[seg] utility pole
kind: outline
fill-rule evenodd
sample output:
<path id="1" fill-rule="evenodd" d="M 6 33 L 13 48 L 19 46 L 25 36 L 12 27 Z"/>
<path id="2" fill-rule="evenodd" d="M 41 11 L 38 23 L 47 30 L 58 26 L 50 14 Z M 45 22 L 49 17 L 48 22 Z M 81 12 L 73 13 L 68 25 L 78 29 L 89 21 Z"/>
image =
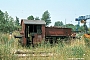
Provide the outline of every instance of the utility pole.
<path id="1" fill-rule="evenodd" d="M 90 27 L 90 20 L 89 22 L 89 29 Z"/>
<path id="2" fill-rule="evenodd" d="M 65 20 L 65 29 L 66 27 L 66 18 Z"/>

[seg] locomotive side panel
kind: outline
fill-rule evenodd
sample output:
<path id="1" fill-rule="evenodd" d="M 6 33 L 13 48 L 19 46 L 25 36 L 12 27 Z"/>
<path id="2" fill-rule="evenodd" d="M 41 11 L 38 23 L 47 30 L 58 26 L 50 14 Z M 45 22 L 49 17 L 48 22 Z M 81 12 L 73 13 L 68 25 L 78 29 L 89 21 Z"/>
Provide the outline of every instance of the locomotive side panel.
<path id="1" fill-rule="evenodd" d="M 71 28 L 60 28 L 50 27 L 46 27 L 45 30 L 45 35 L 48 36 L 71 36 Z"/>
<path id="2" fill-rule="evenodd" d="M 21 22 L 22 29 L 20 33 L 22 37 L 22 43 L 21 41 L 22 45 L 26 45 L 26 41 L 25 34 L 25 25 L 22 19 Z"/>
<path id="3" fill-rule="evenodd" d="M 42 25 L 42 38 L 45 39 L 45 25 Z"/>
<path id="4" fill-rule="evenodd" d="M 64 35 L 67 36 L 71 36 L 71 33 L 72 29 L 70 28 L 63 28 Z"/>

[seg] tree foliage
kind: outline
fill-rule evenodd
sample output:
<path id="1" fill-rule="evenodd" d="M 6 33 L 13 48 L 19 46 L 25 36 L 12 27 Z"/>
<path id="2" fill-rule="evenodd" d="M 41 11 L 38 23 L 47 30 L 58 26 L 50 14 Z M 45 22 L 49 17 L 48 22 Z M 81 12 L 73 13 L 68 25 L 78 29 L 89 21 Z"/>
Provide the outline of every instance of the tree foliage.
<path id="1" fill-rule="evenodd" d="M 48 11 L 48 10 L 44 12 L 42 16 L 41 20 L 44 20 L 46 22 L 46 26 L 48 26 L 51 22 L 51 21 L 50 17 L 51 19 L 50 14 Z"/>
<path id="2" fill-rule="evenodd" d="M 18 26 L 19 26 L 20 22 L 19 24 L 19 19 L 16 15 L 15 25 Z"/>
<path id="3" fill-rule="evenodd" d="M 40 20 L 39 17 L 36 17 L 35 20 Z"/>
<path id="4" fill-rule="evenodd" d="M 73 31 L 76 31 L 76 26 L 75 26 L 72 24 L 66 24 L 67 29 L 68 28 L 72 28 Z"/>
<path id="5" fill-rule="evenodd" d="M 54 26 L 63 26 L 64 25 L 62 21 L 59 21 L 55 22 Z"/>
<path id="6" fill-rule="evenodd" d="M 5 23 L 4 14 L 0 9 L 0 31 L 2 31 Z"/>
<path id="7" fill-rule="evenodd" d="M 21 27 L 19 21 L 19 19 L 16 15 L 15 24 L 15 30 L 19 30 Z"/>
<path id="8" fill-rule="evenodd" d="M 34 18 L 31 14 L 31 16 L 27 17 L 28 20 L 34 20 Z"/>
<path id="9" fill-rule="evenodd" d="M 5 33 L 10 32 L 11 32 L 15 30 L 16 26 L 15 28 L 15 23 L 14 19 L 10 16 L 9 15 L 6 10 L 5 13 L 0 10 L 0 32 L 7 32 Z"/>
<path id="10" fill-rule="evenodd" d="M 80 26 L 71 24 L 66 24 L 67 29 L 68 28 L 72 28 L 73 31 L 77 31 L 77 29 L 78 27 L 78 31 L 80 31 L 84 32 L 85 30 L 84 31 L 84 26 Z"/>

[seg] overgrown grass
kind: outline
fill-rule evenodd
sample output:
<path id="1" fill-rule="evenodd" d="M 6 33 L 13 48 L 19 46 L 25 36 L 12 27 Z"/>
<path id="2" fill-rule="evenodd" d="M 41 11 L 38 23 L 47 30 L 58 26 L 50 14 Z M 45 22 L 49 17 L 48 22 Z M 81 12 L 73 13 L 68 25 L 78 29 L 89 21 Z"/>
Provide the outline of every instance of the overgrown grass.
<path id="1" fill-rule="evenodd" d="M 81 38 L 80 40 L 78 39 L 74 39 L 70 40 L 67 42 L 63 41 L 62 43 L 60 42 L 57 44 L 56 44 L 51 45 L 50 43 L 44 44 L 44 43 L 37 45 L 39 46 L 34 47 L 30 46 L 31 47 L 23 47 L 20 45 L 18 45 L 18 39 L 14 39 L 12 36 L 12 39 L 9 40 L 8 36 L 10 35 L 8 34 L 0 34 L 2 37 L 1 39 L 0 37 L 0 56 L 1 60 L 69 60 L 73 58 L 75 58 L 72 60 L 78 59 L 79 60 L 83 58 L 83 60 L 90 60 L 90 48 L 87 46 L 90 46 L 90 45 L 87 40 L 84 40 L 88 38 Z M 32 53 L 29 57 L 27 57 L 21 58 L 23 57 L 20 58 L 16 57 L 18 56 L 13 53 L 14 52 L 16 51 L 29 52 L 29 53 L 34 52 L 34 55 L 36 55 L 38 56 L 33 56 L 33 55 Z M 19 35 L 17 33 L 19 32 L 14 32 L 13 35 Z M 39 54 L 39 52 L 45 52 L 43 54 Z M 47 56 L 42 56 L 45 55 Z"/>
<path id="2" fill-rule="evenodd" d="M 90 48 L 90 38 L 84 38 L 85 44 L 86 46 Z"/>
<path id="3" fill-rule="evenodd" d="M 1 36 L 0 41 L 0 60 L 17 60 L 17 56 L 12 53 L 12 49 L 14 41 L 14 39 L 10 37 L 8 33 L 6 34 L 0 33 L 0 38 Z"/>

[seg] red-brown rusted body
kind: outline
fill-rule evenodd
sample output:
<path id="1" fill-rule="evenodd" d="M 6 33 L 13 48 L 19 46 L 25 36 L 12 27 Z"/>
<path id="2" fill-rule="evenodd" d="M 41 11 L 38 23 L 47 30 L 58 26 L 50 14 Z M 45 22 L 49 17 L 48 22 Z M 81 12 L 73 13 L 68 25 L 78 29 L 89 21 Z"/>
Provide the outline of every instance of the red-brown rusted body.
<path id="1" fill-rule="evenodd" d="M 27 29 L 27 26 L 32 27 L 32 26 L 38 26 L 39 25 L 41 26 L 41 31 L 43 32 L 41 34 L 38 34 L 36 31 L 35 33 L 33 32 L 34 34 L 33 33 L 32 40 L 31 40 L 31 44 L 36 44 L 36 43 L 39 43 L 42 42 L 43 39 L 45 39 L 45 24 L 39 24 L 36 22 L 36 24 L 32 24 L 33 22 L 31 21 L 32 23 L 30 25 L 28 20 L 28 23 L 24 22 L 25 20 L 22 19 L 21 22 L 22 29 L 20 33 L 22 35 L 22 43 L 23 45 L 27 45 L 27 44 L 29 42 L 28 39 L 30 38 L 28 36 L 25 36 L 28 35 L 28 33 L 30 34 L 30 33 L 32 33 L 32 32 L 29 31 L 32 30 L 32 28 L 29 28 L 29 30 Z M 28 31 L 28 33 L 26 31 Z M 26 21 L 27 21 L 27 20 Z M 31 25 L 31 26 L 30 26 Z M 34 29 L 34 28 L 33 28 Z"/>
<path id="2" fill-rule="evenodd" d="M 25 25 L 22 19 L 21 22 L 21 28 L 22 28 L 20 33 L 22 37 L 22 44 L 25 45 L 26 45 L 26 41 L 25 34 Z"/>
<path id="3" fill-rule="evenodd" d="M 45 40 L 46 37 L 57 37 L 55 38 L 60 37 L 64 37 L 62 36 L 67 37 L 71 36 L 72 31 L 71 30 L 73 29 L 69 28 L 65 28 L 51 27 L 45 27 L 45 23 L 46 25 L 45 21 L 39 20 L 26 20 L 22 19 L 21 22 L 22 29 L 20 33 L 22 37 L 22 43 L 24 46 L 28 44 L 36 44 L 42 42 L 44 40 Z"/>
<path id="4" fill-rule="evenodd" d="M 33 44 L 37 44 L 41 42 L 45 39 L 45 25 L 42 25 L 41 30 L 42 28 L 42 34 L 37 34 L 37 32 L 34 36 L 33 40 Z"/>
<path id="5" fill-rule="evenodd" d="M 63 28 L 51 27 L 46 27 L 45 30 L 45 35 L 48 36 L 71 36 L 71 28 Z"/>

